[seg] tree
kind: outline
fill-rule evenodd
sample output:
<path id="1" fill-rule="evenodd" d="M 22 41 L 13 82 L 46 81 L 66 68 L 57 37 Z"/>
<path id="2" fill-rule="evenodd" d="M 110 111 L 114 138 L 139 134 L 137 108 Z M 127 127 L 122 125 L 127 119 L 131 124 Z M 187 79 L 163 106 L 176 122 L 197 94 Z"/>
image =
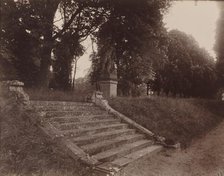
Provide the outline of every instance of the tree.
<path id="1" fill-rule="evenodd" d="M 62 0 L 40 0 L 36 1 L 34 0 L 30 0 L 29 2 L 30 8 L 33 12 L 32 16 L 38 20 L 37 28 L 32 28 L 32 25 L 28 26 L 32 29 L 30 33 L 37 33 L 38 37 L 40 37 L 41 41 L 41 44 L 39 48 L 40 49 L 39 54 L 40 52 L 40 64 L 39 85 L 44 88 L 48 87 L 50 74 L 49 70 L 51 62 L 51 54 L 54 44 L 55 39 L 58 38 L 54 34 L 54 20 L 56 12 L 58 8 L 58 6 L 61 1 Z"/>
<path id="2" fill-rule="evenodd" d="M 124 95 L 128 95 L 135 94 L 137 88 L 143 81 L 143 77 L 148 74 L 149 70 L 151 67 L 151 57 L 144 57 L 144 53 L 147 49 L 148 44 L 154 42 L 160 38 L 163 30 L 164 30 L 162 20 L 162 11 L 167 7 L 168 3 L 166 0 L 154 1 L 153 2 L 145 0 L 137 1 L 131 0 L 124 0 L 120 1 L 115 1 L 111 2 L 109 12 L 109 16 L 107 21 L 100 27 L 99 31 L 96 36 L 97 40 L 98 50 L 97 57 L 94 58 L 100 60 L 94 62 L 98 64 L 98 69 L 94 69 L 100 74 L 97 75 L 108 74 L 117 69 L 118 78 L 119 82 L 118 86 L 121 91 Z M 151 49 L 156 50 L 156 47 L 152 47 Z"/>
<path id="3" fill-rule="evenodd" d="M 9 17 L 13 15 L 18 18 L 9 19 L 10 23 L 12 23 L 13 29 L 4 36 L 10 36 L 9 33 L 17 37 L 21 36 L 21 38 L 18 38 L 17 43 L 10 41 L 10 45 L 17 46 L 21 46 L 26 52 L 32 52 L 29 54 L 30 58 L 26 60 L 32 63 L 33 58 L 39 58 L 39 71 L 38 69 L 39 77 L 39 87 L 47 87 L 49 83 L 49 79 L 50 73 L 49 69 L 52 63 L 52 50 L 56 47 L 57 43 L 61 41 L 64 35 L 71 34 L 71 37 L 77 37 L 75 43 L 79 42 L 84 39 L 93 31 L 99 26 L 102 20 L 104 20 L 103 12 L 103 8 L 99 6 L 97 2 L 93 1 L 57 0 L 40 0 L 18 1 L 14 2 L 13 0 L 7 1 L 6 0 L 2 7 L 4 12 L 8 12 Z M 55 24 L 55 16 L 58 9 L 63 12 L 62 19 L 63 17 L 63 22 L 61 27 L 57 27 Z M 21 61 L 18 68 L 21 72 L 22 69 L 27 76 L 28 74 L 28 70 L 25 71 L 28 67 L 21 68 L 20 65 L 25 66 Z M 21 30 L 17 31 L 17 26 L 13 24 L 14 20 Z M 16 50 L 19 52 L 23 53 L 22 50 Z M 24 42 L 24 39 L 29 41 Z M 15 16 L 19 14 L 19 17 Z M 19 56 L 19 53 L 15 54 Z M 4 17 L 6 15 L 3 13 Z M 5 19 L 6 25 L 7 23 Z"/>
<path id="4" fill-rule="evenodd" d="M 96 8 L 91 6 L 87 3 L 86 7 L 82 9 L 82 11 L 76 16 L 74 18 L 70 25 L 63 34 L 57 42 L 55 51 L 56 55 L 56 61 L 53 68 L 55 73 L 55 77 L 57 84 L 65 89 L 69 89 L 74 88 L 75 73 L 72 77 L 72 68 L 74 65 L 76 69 L 77 60 L 80 56 L 84 54 L 84 47 L 80 43 L 87 38 L 90 34 L 94 32 L 98 27 L 105 19 L 102 15 L 105 11 L 101 8 Z M 76 10 L 78 3 L 74 4 L 74 1 L 65 1 L 60 4 L 60 11 L 63 22 L 65 24 L 72 18 L 71 16 L 72 12 Z"/>
<path id="5" fill-rule="evenodd" d="M 5 51 L 10 55 L 10 63 L 8 62 L 7 66 L 2 66 L 4 70 L 14 70 L 17 74 L 17 78 L 24 82 L 28 86 L 32 86 L 37 79 L 38 69 L 37 62 L 38 64 L 38 57 L 33 57 L 37 55 L 36 50 L 39 44 L 37 40 L 33 36 L 29 34 L 30 30 L 25 27 L 23 20 L 25 15 L 27 20 L 32 21 L 31 17 L 29 16 L 30 12 L 28 7 L 19 3 L 16 3 L 12 0 L 2 0 L 1 3 L 1 29 L 0 34 L 1 32 L 1 45 L 4 49 L 0 52 Z M 4 57 L 1 58 L 2 62 L 0 63 L 5 63 L 5 65 L 7 60 L 3 61 Z"/>
<path id="6" fill-rule="evenodd" d="M 219 87 L 224 87 L 224 48 L 223 50 L 224 42 L 224 3 L 222 2 L 220 2 L 219 5 L 220 12 L 220 16 L 217 22 L 217 26 L 216 39 L 215 49 L 217 57 L 216 67 L 218 79 L 218 83 Z"/>
<path id="7" fill-rule="evenodd" d="M 53 88 L 57 88 L 65 90 L 71 90 L 73 82 L 74 82 L 72 78 L 72 69 L 73 65 L 76 61 L 78 57 L 82 55 L 84 52 L 84 47 L 78 42 L 80 41 L 73 37 L 72 38 L 70 33 L 66 33 L 68 34 L 64 35 L 61 41 L 57 43 L 55 50 L 55 60 L 53 65 L 55 86 L 57 86 Z"/>
<path id="8" fill-rule="evenodd" d="M 16 70 L 13 66 L 12 61 L 15 60 L 15 56 L 11 53 L 11 51 L 7 49 L 4 45 L 1 45 L 0 50 L 0 81 L 5 80 L 7 80 L 16 79 L 18 74 L 16 71 Z"/>
<path id="9" fill-rule="evenodd" d="M 13 66 L 13 62 L 15 59 L 15 57 L 10 49 L 7 44 L 8 44 L 10 40 L 9 37 L 7 39 L 6 36 L 7 30 L 11 29 L 8 26 L 10 25 L 8 19 L 8 13 L 6 12 L 13 11 L 14 11 L 15 6 L 12 5 L 14 5 L 12 1 L 7 2 L 10 3 L 10 6 L 12 6 L 12 9 L 7 8 L 9 9 L 6 10 L 3 6 L 7 6 L 5 5 L 6 1 L 2 1 L 0 5 L 1 17 L 1 23 L 0 40 L 1 44 L 0 51 L 0 80 L 3 80 L 12 78 L 17 76 L 17 72 L 16 74 L 15 69 Z M 7 69 L 8 68 L 10 69 Z"/>
<path id="10" fill-rule="evenodd" d="M 43 45 L 44 55 L 47 54 L 47 58 L 46 59 L 42 56 L 43 60 L 43 64 L 49 67 L 50 63 L 48 62 L 50 58 L 50 54 L 53 48 L 53 47 L 58 40 L 63 40 L 64 36 L 66 39 L 66 35 L 70 35 L 74 44 L 70 43 L 71 47 L 78 46 L 77 51 L 78 51 L 80 47 L 77 43 L 79 43 L 83 40 L 87 38 L 92 32 L 96 30 L 99 25 L 104 21 L 104 16 L 101 14 L 104 14 L 104 9 L 100 6 L 96 5 L 98 4 L 91 1 L 80 1 L 70 0 L 66 0 L 58 4 L 62 15 L 61 15 L 63 19 L 63 24 L 62 29 L 56 28 L 56 30 L 52 31 L 52 20 L 48 20 L 47 24 L 48 23 L 50 23 L 50 26 L 46 26 L 51 30 L 47 33 L 50 35 L 46 38 L 46 37 L 43 38 L 48 40 L 44 41 L 48 44 L 47 45 Z M 45 82 L 41 84 L 45 86 L 47 85 L 48 77 L 46 77 L 47 73 L 48 71 L 49 73 L 49 68 L 44 67 L 46 66 L 42 66 L 40 67 L 44 69 L 40 73 L 44 75 L 39 78 Z M 54 12 L 52 11 L 51 15 L 55 14 L 55 7 Z"/>
<path id="11" fill-rule="evenodd" d="M 214 85 L 216 78 L 214 64 L 214 60 L 208 53 L 205 49 L 200 48 L 198 44 L 192 36 L 188 35 L 183 32 L 177 30 L 173 30 L 168 33 L 168 37 L 169 41 L 167 53 L 167 58 L 162 66 L 156 70 L 156 78 L 154 84 L 154 90 L 159 91 L 163 90 L 163 92 L 167 95 L 171 94 L 175 96 L 177 95 L 187 97 L 191 96 L 198 97 L 207 97 L 213 94 L 215 89 Z"/>

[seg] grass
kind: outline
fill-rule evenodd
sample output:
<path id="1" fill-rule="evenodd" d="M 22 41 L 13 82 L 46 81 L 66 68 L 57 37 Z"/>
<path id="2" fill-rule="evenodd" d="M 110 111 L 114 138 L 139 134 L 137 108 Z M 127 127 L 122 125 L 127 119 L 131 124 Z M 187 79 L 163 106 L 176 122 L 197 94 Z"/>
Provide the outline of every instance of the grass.
<path id="1" fill-rule="evenodd" d="M 186 147 L 190 145 L 193 140 L 198 138 L 205 134 L 212 129 L 221 122 L 224 118 L 224 102 L 214 100 L 194 99 L 183 99 L 160 97 L 153 97 L 149 98 L 145 97 L 146 98 L 114 98 L 109 100 L 109 104 L 115 109 L 132 119 L 146 128 L 157 134 L 165 137 L 169 139 L 175 140 L 181 142 L 182 147 Z"/>

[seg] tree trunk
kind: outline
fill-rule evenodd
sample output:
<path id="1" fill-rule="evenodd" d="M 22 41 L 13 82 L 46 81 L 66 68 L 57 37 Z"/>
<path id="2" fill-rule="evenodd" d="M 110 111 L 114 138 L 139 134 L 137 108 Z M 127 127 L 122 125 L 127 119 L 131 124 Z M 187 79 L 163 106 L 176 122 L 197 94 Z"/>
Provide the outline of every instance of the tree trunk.
<path id="1" fill-rule="evenodd" d="M 47 87 L 48 89 L 50 79 L 50 75 L 51 57 L 51 53 L 54 45 L 54 41 L 52 37 L 53 31 L 53 23 L 54 13 L 50 14 L 52 15 L 49 15 L 46 21 L 47 21 L 46 28 L 43 34 L 44 40 L 41 50 L 40 54 L 41 58 L 40 71 L 39 84 L 40 88 L 46 89 Z"/>
<path id="2" fill-rule="evenodd" d="M 50 77 L 50 71 L 51 59 L 51 55 L 52 47 L 48 46 L 43 46 L 41 56 L 40 70 L 39 81 L 39 87 L 45 89 L 47 89 L 49 85 Z"/>
<path id="3" fill-rule="evenodd" d="M 52 0 L 42 1 L 30 0 L 30 3 L 32 7 L 38 15 L 42 17 L 42 29 L 41 33 L 43 37 L 44 40 L 42 46 L 41 45 L 40 56 L 41 58 L 39 80 L 39 87 L 42 88 L 48 88 L 49 84 L 50 74 L 50 70 L 49 70 L 51 63 L 51 54 L 53 47 L 54 42 L 53 35 L 54 18 L 59 4 L 62 0 Z"/>
<path id="4" fill-rule="evenodd" d="M 75 81 L 77 69 L 77 64 L 78 58 L 75 58 L 74 63 L 74 68 L 73 77 L 72 86 L 72 90 L 76 89 L 75 88 Z"/>
<path id="5" fill-rule="evenodd" d="M 146 83 L 147 90 L 145 91 L 147 91 L 146 93 L 147 97 L 149 95 L 150 85 L 149 83 Z"/>

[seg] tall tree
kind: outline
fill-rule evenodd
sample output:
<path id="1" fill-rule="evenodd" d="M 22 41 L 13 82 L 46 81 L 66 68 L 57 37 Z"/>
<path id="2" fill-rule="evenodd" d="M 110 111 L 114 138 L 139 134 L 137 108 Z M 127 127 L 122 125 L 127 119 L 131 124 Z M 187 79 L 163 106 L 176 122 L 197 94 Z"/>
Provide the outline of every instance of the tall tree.
<path id="1" fill-rule="evenodd" d="M 218 81 L 219 87 L 224 87 L 224 47 L 223 49 L 224 43 L 224 3 L 222 2 L 220 2 L 218 3 L 220 11 L 220 15 L 218 20 L 217 23 L 216 40 L 215 49 L 217 57 L 216 69 L 217 71 L 218 77 Z"/>
<path id="2" fill-rule="evenodd" d="M 159 91 L 163 90 L 167 95 L 170 94 L 183 96 L 206 97 L 211 96 L 214 92 L 215 88 L 214 86 L 216 79 L 214 64 L 214 60 L 208 53 L 204 48 L 200 48 L 198 44 L 193 37 L 188 35 L 183 32 L 176 30 L 171 30 L 168 35 L 169 41 L 167 53 L 167 58 L 164 63 L 160 68 L 156 70 L 156 78 L 154 84 L 154 90 Z"/>
<path id="3" fill-rule="evenodd" d="M 67 90 L 69 90 L 72 88 L 73 78 L 72 80 L 73 74 L 73 68 L 72 68 L 76 59 L 84 53 L 84 47 L 79 43 L 79 39 L 78 41 L 77 38 L 72 37 L 70 33 L 66 33 L 68 34 L 64 35 L 61 41 L 57 43 L 55 50 L 55 60 L 53 65 L 54 79 L 56 85 L 55 89 L 56 88 Z"/>
<path id="4" fill-rule="evenodd" d="M 57 42 L 55 50 L 56 52 L 56 61 L 54 65 L 55 71 L 54 69 L 55 74 L 55 78 L 60 87 L 63 87 L 69 90 L 72 86 L 72 82 L 74 82 L 74 78 L 72 81 L 73 74 L 72 76 L 72 68 L 74 64 L 79 57 L 84 54 L 84 47 L 80 43 L 87 38 L 90 34 L 94 32 L 105 19 L 102 15 L 104 12 L 103 8 L 97 7 L 99 8 L 93 7 L 92 8 L 91 4 L 86 4 L 86 6 L 78 15 L 74 17 L 73 21 L 64 33 Z M 72 4 L 72 1 L 65 1 L 60 4 L 59 9 L 61 13 L 61 18 L 63 19 L 63 23 L 66 24 L 71 17 L 72 13 L 76 9 L 79 4 Z"/>
<path id="5" fill-rule="evenodd" d="M 101 74 L 108 74 L 116 69 L 117 71 L 119 82 L 119 86 L 124 94 L 128 95 L 134 93 L 136 88 L 140 84 L 142 83 L 142 76 L 146 74 L 151 65 L 149 57 L 144 57 L 144 51 L 147 45 L 160 38 L 163 29 L 162 16 L 163 11 L 167 6 L 169 1 L 165 0 L 156 1 L 140 0 L 142 1 L 128 0 L 123 0 L 119 1 L 115 1 L 111 2 L 110 7 L 110 11 L 108 19 L 100 28 L 99 32 L 97 33 L 98 55 L 99 62 L 94 63 L 99 63 L 98 68 L 98 72 L 101 71 L 100 75 Z M 154 51 L 157 47 L 153 47 Z M 148 62 L 146 61 L 148 58 Z"/>
<path id="6" fill-rule="evenodd" d="M 10 1 L 3 0 L 1 3 L 4 13 L 0 14 L 4 16 L 2 18 L 9 17 L 9 23 L 4 20 L 8 27 L 7 32 L 5 36 L 10 37 L 9 33 L 16 37 L 19 40 L 9 40 L 10 42 L 6 45 L 19 46 L 22 48 L 18 49 L 16 55 L 24 55 L 23 52 L 30 56 L 26 60 L 31 63 L 38 63 L 38 62 L 33 61 L 33 57 L 39 59 L 39 78 L 39 83 L 40 87 L 47 87 L 49 83 L 49 69 L 52 61 L 51 57 L 52 55 L 52 51 L 58 43 L 62 41 L 64 36 L 70 33 L 72 37 L 76 38 L 75 43 L 80 42 L 85 38 L 100 25 L 104 18 L 102 5 L 100 1 L 88 1 L 66 0 L 29 0 L 25 1 L 21 0 L 17 1 L 9 0 Z M 26 65 L 19 61 L 17 65 L 19 70 L 24 72 L 23 74 L 30 75 L 26 73 L 31 70 L 27 67 L 22 67 Z M 57 26 L 58 21 L 54 18 L 59 11 L 63 12 L 62 19 L 62 26 Z M 10 23 L 13 25 L 12 30 L 9 29 Z"/>
<path id="7" fill-rule="evenodd" d="M 25 19 L 31 23 L 34 21 L 30 15 L 29 7 L 25 4 L 17 3 L 12 0 L 2 0 L 1 3 L 1 44 L 7 51 L 7 53 L 11 53 L 14 57 L 11 57 L 10 62 L 11 66 L 5 67 L 3 68 L 9 70 L 13 68 L 17 71 L 17 80 L 18 78 L 22 81 L 28 86 L 32 86 L 36 80 L 38 72 L 38 65 L 37 67 L 38 59 L 36 49 L 40 43 L 31 35 L 30 36 L 30 31 L 24 23 L 23 19 Z M 5 58 L 2 57 L 1 60 Z"/>
<path id="8" fill-rule="evenodd" d="M 16 16 L 11 15 L 12 18 L 10 20 L 9 16 L 9 12 L 12 12 L 10 13 L 14 14 L 16 7 L 14 2 L 12 1 L 1 1 L 0 4 L 1 18 L 1 22 L 0 41 L 1 46 L 0 49 L 0 80 L 10 79 L 11 76 L 11 78 L 16 77 L 17 73 L 15 73 L 15 69 L 13 65 L 13 61 L 15 61 L 15 56 L 14 56 L 12 51 L 8 44 L 9 44 L 10 40 L 14 39 L 13 38 L 11 34 L 10 36 L 7 34 L 10 34 L 10 29 L 15 29 L 15 27 L 17 27 L 18 22 L 13 25 L 12 20 L 15 22 L 16 20 L 13 18 Z M 8 27 L 11 26 L 11 28 Z"/>
<path id="9" fill-rule="evenodd" d="M 50 72 L 49 70 L 51 62 L 51 53 L 54 45 L 54 41 L 57 37 L 54 34 L 54 20 L 56 12 L 58 8 L 58 6 L 61 1 L 62 0 L 37 0 L 39 1 L 34 0 L 30 0 L 29 3 L 30 3 L 30 7 L 33 12 L 33 16 L 38 20 L 39 24 L 38 23 L 38 28 L 33 29 L 31 32 L 35 33 L 36 31 L 40 37 L 41 41 L 40 50 L 40 66 L 39 85 L 42 87 L 48 87 L 49 81 Z"/>

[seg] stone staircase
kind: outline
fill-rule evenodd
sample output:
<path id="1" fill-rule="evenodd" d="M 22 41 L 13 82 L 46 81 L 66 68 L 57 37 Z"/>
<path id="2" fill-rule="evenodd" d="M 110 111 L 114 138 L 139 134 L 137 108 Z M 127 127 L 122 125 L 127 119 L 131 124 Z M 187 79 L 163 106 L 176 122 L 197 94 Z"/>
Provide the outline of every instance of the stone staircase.
<path id="1" fill-rule="evenodd" d="M 156 145 L 153 139 L 136 129 L 132 127 L 121 119 L 116 117 L 92 103 L 49 101 L 31 101 L 31 104 L 43 118 L 46 124 L 50 125 L 53 130 L 54 131 L 49 134 L 63 139 L 67 143 L 63 146 L 70 149 L 68 153 L 72 156 L 76 156 L 88 164 L 94 166 L 95 170 L 102 174 L 103 173 L 108 174 L 118 170 L 125 166 L 131 162 L 159 151 L 163 148 L 161 145 Z M 46 126 L 45 128 L 50 128 Z"/>

